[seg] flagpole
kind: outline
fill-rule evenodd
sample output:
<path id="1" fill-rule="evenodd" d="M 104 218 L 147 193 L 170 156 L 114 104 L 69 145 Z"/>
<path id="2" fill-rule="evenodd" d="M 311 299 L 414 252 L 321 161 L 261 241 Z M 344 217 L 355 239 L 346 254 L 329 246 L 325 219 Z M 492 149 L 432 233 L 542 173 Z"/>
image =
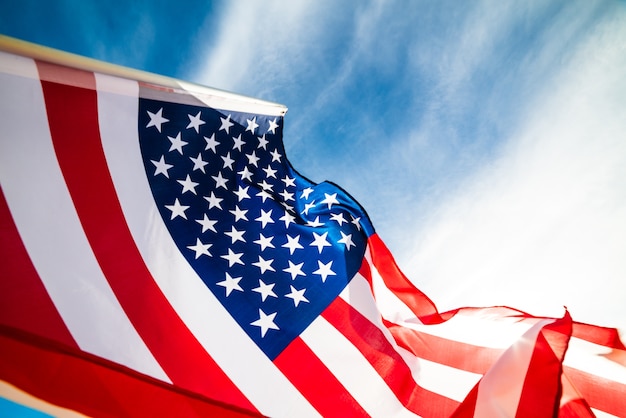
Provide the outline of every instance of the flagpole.
<path id="1" fill-rule="evenodd" d="M 38 60 L 79 69 L 138 81 L 146 84 L 191 94 L 206 104 L 212 107 L 225 110 L 242 110 L 242 104 L 246 112 L 259 113 L 278 116 L 284 116 L 287 111 L 287 107 L 281 104 L 262 100 L 194 83 L 186 82 L 178 79 L 118 65 L 43 46 L 3 35 L 0 34 L 0 51 L 6 52 L 27 57 Z"/>

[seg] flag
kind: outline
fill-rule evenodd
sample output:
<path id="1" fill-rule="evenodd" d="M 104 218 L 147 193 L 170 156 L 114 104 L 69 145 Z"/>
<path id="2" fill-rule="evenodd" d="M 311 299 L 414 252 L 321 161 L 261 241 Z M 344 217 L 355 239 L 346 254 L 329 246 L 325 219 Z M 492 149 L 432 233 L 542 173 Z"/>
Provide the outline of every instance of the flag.
<path id="1" fill-rule="evenodd" d="M 408 416 L 441 417 L 626 415 L 626 351 L 615 330 L 574 322 L 565 310 L 561 318 L 535 317 L 508 307 L 462 308 L 443 313 L 403 275 L 362 209 L 347 192 L 329 182 L 315 184 L 298 173 L 288 162 L 282 139 L 286 110 L 283 106 L 66 56 L 4 39 L 0 60 L 0 185 L 0 339 L 0 394 L 6 399 L 57 415 L 77 413 L 92 416 Z"/>

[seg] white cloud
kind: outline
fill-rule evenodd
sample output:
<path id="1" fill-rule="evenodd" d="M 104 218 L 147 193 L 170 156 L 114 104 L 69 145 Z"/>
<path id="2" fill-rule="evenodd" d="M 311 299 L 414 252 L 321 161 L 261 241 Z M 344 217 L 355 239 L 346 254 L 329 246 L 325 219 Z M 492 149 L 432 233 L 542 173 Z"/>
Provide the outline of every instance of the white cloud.
<path id="1" fill-rule="evenodd" d="M 466 180 L 459 192 L 431 210 L 432 215 L 414 231 L 417 244 L 399 257 L 408 275 L 444 309 L 465 305 L 482 305 L 505 304 L 535 313 L 558 313 L 564 304 L 568 307 L 576 320 L 626 328 L 626 140 L 626 58 L 623 47 L 626 42 L 626 16 L 622 14 L 604 20 L 590 29 L 587 38 L 581 40 L 567 65 L 541 89 L 537 90 L 518 131 L 513 133 L 501 157 Z"/>
<path id="2" fill-rule="evenodd" d="M 215 44 L 209 46 L 198 69 L 198 74 L 192 77 L 203 83 L 212 86 L 241 93 L 251 90 L 259 91 L 259 85 L 267 86 L 267 89 L 274 89 L 297 82 L 290 77 L 292 67 L 301 65 L 307 58 L 301 54 L 310 52 L 310 46 L 315 45 L 318 37 L 323 36 L 323 26 L 315 24 L 322 8 L 314 2 L 287 2 L 274 0 L 262 2 L 247 2 L 237 1 L 229 2 L 218 27 L 206 28 L 216 40 Z"/>

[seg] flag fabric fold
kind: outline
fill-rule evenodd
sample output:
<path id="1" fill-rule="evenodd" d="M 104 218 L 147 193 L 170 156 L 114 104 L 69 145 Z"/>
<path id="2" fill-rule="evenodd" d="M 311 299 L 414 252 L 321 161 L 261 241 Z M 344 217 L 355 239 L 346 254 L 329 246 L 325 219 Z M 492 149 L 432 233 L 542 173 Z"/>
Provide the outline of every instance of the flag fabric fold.
<path id="1" fill-rule="evenodd" d="M 329 182 L 315 184 L 299 174 L 287 160 L 282 139 L 285 109 L 274 104 L 167 84 L 121 75 L 14 52 L 0 52 L 0 116 L 2 131 L 0 142 L 0 363 L 1 397 L 24 392 L 34 409 L 46 405 L 90 416 L 420 416 L 424 417 L 549 416 L 626 416 L 626 350 L 615 330 L 577 323 L 565 311 L 562 318 L 534 317 L 508 307 L 462 308 L 444 313 L 403 275 L 362 209 L 347 192 Z"/>

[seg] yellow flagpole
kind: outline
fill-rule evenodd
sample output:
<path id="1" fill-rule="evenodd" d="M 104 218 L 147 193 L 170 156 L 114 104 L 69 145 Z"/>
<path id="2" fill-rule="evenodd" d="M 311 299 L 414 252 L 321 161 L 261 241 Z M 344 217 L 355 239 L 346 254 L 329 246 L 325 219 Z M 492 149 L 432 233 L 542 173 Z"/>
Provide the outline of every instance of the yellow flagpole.
<path id="1" fill-rule="evenodd" d="M 240 110 L 278 116 L 283 116 L 287 111 L 286 106 L 280 104 L 262 100 L 177 79 L 109 63 L 13 38 L 0 34 L 0 51 L 87 71 L 99 73 L 134 80 L 145 83 L 172 89 L 176 91 L 183 91 L 193 95 L 211 107 L 227 110 Z"/>

